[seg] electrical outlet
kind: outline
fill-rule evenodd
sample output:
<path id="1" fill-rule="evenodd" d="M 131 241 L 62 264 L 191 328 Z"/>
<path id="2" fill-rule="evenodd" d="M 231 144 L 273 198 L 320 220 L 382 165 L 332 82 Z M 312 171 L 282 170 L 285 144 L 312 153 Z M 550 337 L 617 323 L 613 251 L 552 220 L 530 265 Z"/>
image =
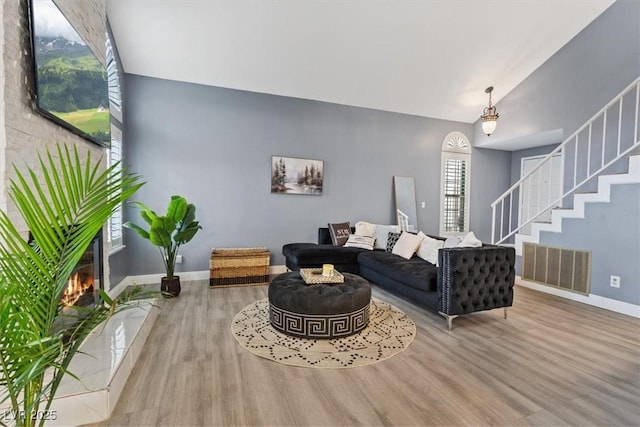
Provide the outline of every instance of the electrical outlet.
<path id="1" fill-rule="evenodd" d="M 610 286 L 616 288 L 620 288 L 620 277 L 611 275 L 610 278 Z"/>
<path id="2" fill-rule="evenodd" d="M 179 264 L 183 262 L 183 258 L 182 255 L 177 255 L 176 258 L 176 263 Z"/>
<path id="3" fill-rule="evenodd" d="M 426 206 L 426 204 L 423 200 L 423 202 L 421 202 L 421 208 L 423 208 L 423 210 Z"/>

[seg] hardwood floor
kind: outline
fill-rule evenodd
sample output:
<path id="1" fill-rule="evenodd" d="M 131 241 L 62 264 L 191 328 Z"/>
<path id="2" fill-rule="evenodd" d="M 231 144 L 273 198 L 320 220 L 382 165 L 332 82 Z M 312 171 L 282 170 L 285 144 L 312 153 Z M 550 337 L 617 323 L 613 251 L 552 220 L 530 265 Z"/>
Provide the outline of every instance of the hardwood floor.
<path id="1" fill-rule="evenodd" d="M 282 365 L 254 356 L 237 344 L 230 331 L 231 320 L 238 311 L 255 300 L 266 297 L 267 286 L 209 289 L 207 281 L 184 282 L 180 298 L 166 301 L 111 419 L 96 426 L 182 425 L 493 425 L 640 425 L 640 320 L 516 286 L 514 305 L 505 321 L 502 309 L 456 318 L 452 331 L 447 331 L 446 321 L 437 314 L 420 308 L 374 286 L 374 295 L 399 307 L 412 317 L 417 326 L 417 337 L 407 350 L 385 361 L 364 367 L 338 370 L 301 368 Z"/>

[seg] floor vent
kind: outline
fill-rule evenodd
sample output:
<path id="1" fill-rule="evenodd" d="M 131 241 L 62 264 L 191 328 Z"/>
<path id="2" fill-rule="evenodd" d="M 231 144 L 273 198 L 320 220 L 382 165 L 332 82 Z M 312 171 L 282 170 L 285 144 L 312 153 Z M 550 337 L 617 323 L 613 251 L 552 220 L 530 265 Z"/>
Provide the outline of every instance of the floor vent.
<path id="1" fill-rule="evenodd" d="M 561 289 L 573 291 L 581 294 L 588 295 L 590 291 L 591 263 L 591 252 L 589 251 L 544 246 L 531 243 L 523 243 L 522 270 L 522 279 L 532 281 Z"/>

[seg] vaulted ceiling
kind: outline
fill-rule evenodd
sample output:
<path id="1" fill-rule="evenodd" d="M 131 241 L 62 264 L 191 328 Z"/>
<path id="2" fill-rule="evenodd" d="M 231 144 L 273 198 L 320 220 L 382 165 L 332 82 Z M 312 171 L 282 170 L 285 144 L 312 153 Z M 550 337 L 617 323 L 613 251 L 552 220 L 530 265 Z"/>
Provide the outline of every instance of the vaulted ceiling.
<path id="1" fill-rule="evenodd" d="M 494 85 L 493 101 L 497 102 L 522 81 L 607 8 L 614 0 L 438 0 L 416 1 L 316 1 L 107 0 L 107 13 L 126 73 L 334 103 L 471 123 L 477 120 L 488 100 L 484 88 Z"/>

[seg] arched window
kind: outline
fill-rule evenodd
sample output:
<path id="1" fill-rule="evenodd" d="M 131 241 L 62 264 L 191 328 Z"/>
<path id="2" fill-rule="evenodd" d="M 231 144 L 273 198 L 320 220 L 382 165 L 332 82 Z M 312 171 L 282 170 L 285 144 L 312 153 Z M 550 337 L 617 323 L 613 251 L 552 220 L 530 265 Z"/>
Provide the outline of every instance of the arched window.
<path id="1" fill-rule="evenodd" d="M 462 133 L 456 131 L 448 134 L 445 138 L 442 146 L 441 159 L 441 201 L 440 232 L 441 236 L 459 235 L 468 232 L 469 224 L 469 183 L 471 156 L 471 145 L 468 138 Z"/>

